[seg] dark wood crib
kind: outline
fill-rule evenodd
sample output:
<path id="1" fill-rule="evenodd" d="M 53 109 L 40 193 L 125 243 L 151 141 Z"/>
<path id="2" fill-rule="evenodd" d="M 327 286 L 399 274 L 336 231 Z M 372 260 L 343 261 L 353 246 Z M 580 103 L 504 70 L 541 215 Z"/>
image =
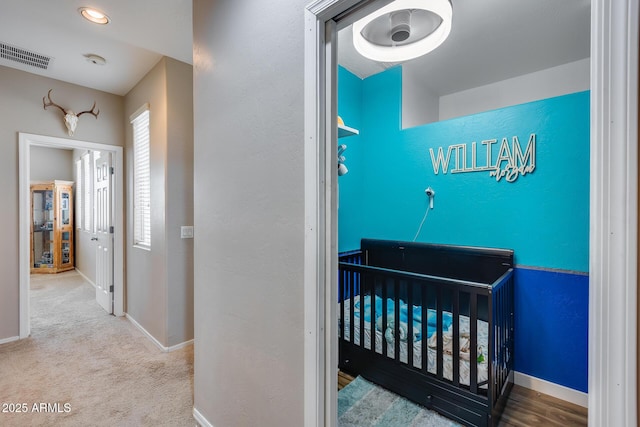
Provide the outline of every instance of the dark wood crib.
<path id="1" fill-rule="evenodd" d="M 339 369 L 354 375 L 359 375 L 394 392 L 465 425 L 480 426 L 496 426 L 513 383 L 514 315 L 513 250 L 368 239 L 362 239 L 361 250 L 339 254 Z"/>

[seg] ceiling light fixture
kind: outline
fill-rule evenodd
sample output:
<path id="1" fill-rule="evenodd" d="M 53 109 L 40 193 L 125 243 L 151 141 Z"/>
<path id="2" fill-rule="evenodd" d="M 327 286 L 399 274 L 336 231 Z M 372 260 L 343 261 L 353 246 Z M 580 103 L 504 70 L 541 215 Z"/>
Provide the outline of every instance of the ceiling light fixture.
<path id="1" fill-rule="evenodd" d="M 82 7 L 78 9 L 78 10 L 82 17 L 90 21 L 91 22 L 104 25 L 109 23 L 110 19 L 107 15 L 100 11 L 96 9 L 87 7 Z"/>
<path id="2" fill-rule="evenodd" d="M 353 45 L 359 53 L 365 57 L 379 62 L 400 62 L 416 58 L 432 51 L 442 44 L 446 40 L 451 30 L 452 14 L 452 7 L 449 0 L 397 0 L 353 23 Z"/>
<path id="3" fill-rule="evenodd" d="M 86 58 L 87 61 L 95 65 L 103 65 L 107 64 L 105 58 L 95 54 L 84 54 L 86 55 L 82 55 Z"/>

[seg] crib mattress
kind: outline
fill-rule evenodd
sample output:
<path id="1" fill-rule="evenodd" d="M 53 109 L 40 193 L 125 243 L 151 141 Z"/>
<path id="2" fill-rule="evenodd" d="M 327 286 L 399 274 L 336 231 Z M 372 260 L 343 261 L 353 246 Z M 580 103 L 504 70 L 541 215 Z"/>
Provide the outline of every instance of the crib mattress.
<path id="1" fill-rule="evenodd" d="M 408 356 L 408 343 L 412 341 L 413 351 L 413 366 L 419 369 L 422 367 L 422 344 L 426 341 L 427 349 L 427 371 L 432 374 L 437 374 L 437 333 L 435 332 L 425 340 L 420 339 L 412 340 L 400 339 L 400 362 L 407 364 Z M 460 329 L 460 352 L 459 383 L 465 385 L 470 385 L 469 336 L 469 320 L 467 316 L 459 315 Z M 477 383 L 486 389 L 486 382 L 488 378 L 488 362 L 486 357 L 488 346 L 488 323 L 478 319 L 477 336 L 478 349 L 477 354 L 482 356 L 477 363 Z M 376 336 L 375 341 L 376 352 L 382 354 L 382 343 L 383 339 L 387 341 L 386 354 L 388 358 L 395 358 L 395 340 L 391 328 L 387 328 L 383 333 L 380 320 L 374 328 Z M 449 381 L 453 379 L 453 359 L 451 353 L 452 346 L 453 324 L 444 332 L 443 339 L 444 348 L 443 361 L 443 377 Z M 345 322 L 339 321 L 339 333 L 346 341 L 350 341 L 350 301 L 345 299 Z M 366 319 L 364 323 L 364 348 L 371 350 L 371 323 Z M 354 326 L 354 338 L 353 343 L 357 345 L 361 344 L 360 318 L 356 307 L 356 318 Z M 358 302 L 359 298 L 357 295 L 354 299 L 354 305 Z"/>

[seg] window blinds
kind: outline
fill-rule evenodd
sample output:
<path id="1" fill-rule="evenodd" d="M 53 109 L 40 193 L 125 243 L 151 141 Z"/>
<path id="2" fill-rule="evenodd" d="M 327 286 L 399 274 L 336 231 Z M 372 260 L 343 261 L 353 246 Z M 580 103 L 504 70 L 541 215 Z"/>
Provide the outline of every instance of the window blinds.
<path id="1" fill-rule="evenodd" d="M 76 170 L 75 179 L 76 183 L 75 192 L 75 224 L 78 229 L 81 229 L 83 223 L 82 216 L 83 210 L 82 201 L 83 189 L 82 182 L 83 184 L 82 167 L 82 160 L 78 159 L 75 163 L 76 163 Z"/>
<path id="2" fill-rule="evenodd" d="M 92 192 L 93 190 L 91 170 L 91 153 L 87 153 L 82 156 L 83 164 L 83 200 L 82 198 L 83 213 L 82 224 L 83 230 L 90 232 L 92 231 L 91 224 L 92 226 Z"/>
<path id="3" fill-rule="evenodd" d="M 134 169 L 133 173 L 134 189 L 134 227 L 134 245 L 150 247 L 150 236 L 151 232 L 150 219 L 150 143 L 149 120 L 149 110 L 147 105 L 139 114 L 135 115 L 131 122 L 133 126 L 133 141 Z"/>

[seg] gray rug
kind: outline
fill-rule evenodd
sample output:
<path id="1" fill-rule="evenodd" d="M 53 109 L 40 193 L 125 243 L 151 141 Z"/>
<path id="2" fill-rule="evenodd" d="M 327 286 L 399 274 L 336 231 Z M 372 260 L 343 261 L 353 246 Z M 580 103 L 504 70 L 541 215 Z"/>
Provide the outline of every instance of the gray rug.
<path id="1" fill-rule="evenodd" d="M 456 427 L 460 425 L 435 412 L 413 403 L 358 376 L 358 377 L 338 393 L 338 427 L 432 427 L 439 426 Z"/>

